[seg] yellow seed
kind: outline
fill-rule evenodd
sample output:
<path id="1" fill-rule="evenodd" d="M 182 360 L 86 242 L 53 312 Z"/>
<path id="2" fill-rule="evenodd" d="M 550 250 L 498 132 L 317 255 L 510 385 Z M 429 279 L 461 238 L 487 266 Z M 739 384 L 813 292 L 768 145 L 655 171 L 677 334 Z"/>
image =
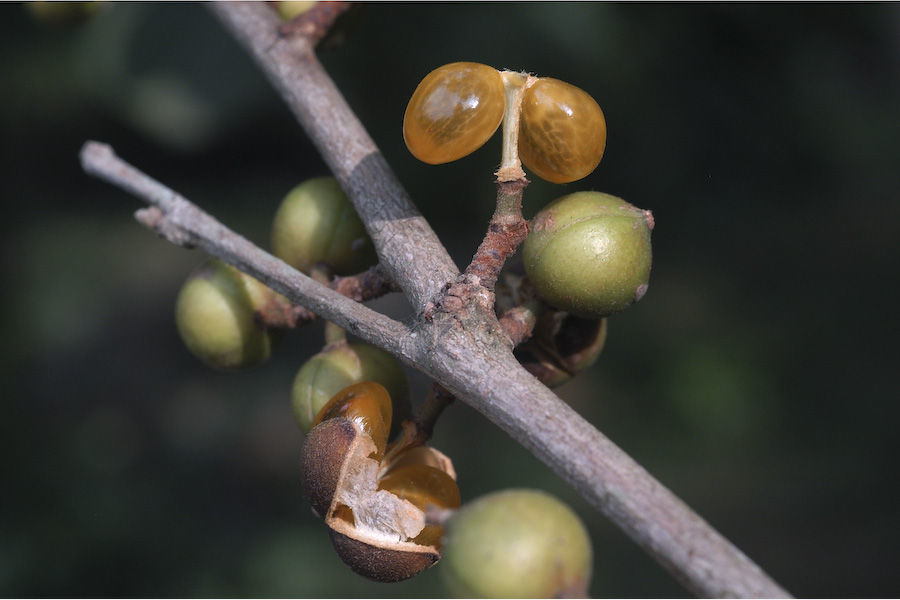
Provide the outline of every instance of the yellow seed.
<path id="1" fill-rule="evenodd" d="M 403 131 L 404 139 L 410 152 L 420 160 L 430 164 L 440 164 L 456 160 L 473 152 L 482 146 L 496 131 L 503 117 L 505 102 L 503 81 L 498 71 L 486 65 L 469 62 L 458 62 L 442 66 L 428 74 L 417 87 L 410 100 L 404 116 Z"/>
<path id="2" fill-rule="evenodd" d="M 601 108 L 591 96 L 579 88 L 553 78 L 541 78 L 524 92 L 519 135 L 519 156 L 525 167 L 543 179 L 556 183 L 566 183 L 580 179 L 591 173 L 599 164 L 606 145 L 606 122 Z"/>

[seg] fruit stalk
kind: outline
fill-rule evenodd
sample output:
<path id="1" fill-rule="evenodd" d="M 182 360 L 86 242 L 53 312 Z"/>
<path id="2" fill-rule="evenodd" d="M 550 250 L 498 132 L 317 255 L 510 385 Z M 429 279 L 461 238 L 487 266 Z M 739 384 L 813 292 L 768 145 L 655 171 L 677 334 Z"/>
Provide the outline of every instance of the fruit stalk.
<path id="1" fill-rule="evenodd" d="M 506 98 L 506 106 L 502 123 L 502 145 L 501 166 L 495 174 L 498 182 L 507 182 L 521 180 L 525 180 L 525 174 L 518 155 L 518 137 L 522 100 L 525 90 L 538 80 L 531 75 L 504 70 L 501 74 L 504 84 L 504 91 Z"/>
<path id="2" fill-rule="evenodd" d="M 513 181 L 498 182 L 497 204 L 486 234 L 465 273 L 471 283 L 482 286 L 492 292 L 503 266 L 507 260 L 525 240 L 529 232 L 529 225 L 522 215 L 522 195 L 528 182 L 524 177 Z"/>

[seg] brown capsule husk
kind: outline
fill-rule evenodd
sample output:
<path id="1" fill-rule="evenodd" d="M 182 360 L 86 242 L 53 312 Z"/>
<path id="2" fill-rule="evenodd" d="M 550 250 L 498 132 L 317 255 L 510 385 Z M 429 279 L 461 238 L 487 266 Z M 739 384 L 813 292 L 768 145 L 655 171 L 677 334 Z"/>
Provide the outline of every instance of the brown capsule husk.
<path id="1" fill-rule="evenodd" d="M 409 542 L 398 542 L 396 547 L 381 547 L 355 539 L 332 529 L 330 533 L 333 545 L 340 558 L 356 573 L 378 582 L 389 583 L 401 581 L 412 577 L 434 565 L 440 557 L 438 551 L 432 547 L 419 546 Z"/>
<path id="2" fill-rule="evenodd" d="M 350 452 L 352 446 L 359 443 L 359 435 L 352 423 L 345 419 L 330 419 L 316 427 L 308 434 L 301 455 L 301 484 L 315 513 L 323 518 L 327 515 L 340 480 L 344 459 Z"/>
<path id="3" fill-rule="evenodd" d="M 607 318 L 585 319 L 560 311 L 548 311 L 541 315 L 535 327 L 533 337 L 515 350 L 515 354 L 520 363 L 533 375 L 549 387 L 554 387 L 567 381 L 579 372 L 593 365 L 604 347 L 607 334 Z"/>
<path id="4" fill-rule="evenodd" d="M 438 549 L 431 546 L 422 546 L 410 541 L 427 525 L 424 512 L 413 504 L 385 490 L 377 490 L 378 475 L 382 466 L 374 459 L 375 445 L 359 426 L 345 418 L 333 418 L 318 425 L 308 434 L 301 456 L 301 482 L 314 511 L 323 518 L 330 529 L 333 544 L 340 558 L 357 573 L 375 581 L 390 582 L 406 579 L 433 565 L 440 557 Z M 451 461 L 440 452 L 431 449 L 423 454 L 432 465 L 437 465 L 455 479 Z"/>

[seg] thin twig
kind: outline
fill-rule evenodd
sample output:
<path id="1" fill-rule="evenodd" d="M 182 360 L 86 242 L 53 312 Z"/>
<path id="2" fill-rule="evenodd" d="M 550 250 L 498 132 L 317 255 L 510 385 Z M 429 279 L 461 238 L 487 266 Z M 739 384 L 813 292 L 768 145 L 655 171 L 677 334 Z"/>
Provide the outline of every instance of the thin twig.
<path id="1" fill-rule="evenodd" d="M 311 279 L 232 231 L 177 193 L 120 159 L 108 145 L 89 141 L 83 147 L 80 154 L 82 165 L 86 172 L 117 186 L 153 205 L 149 211 L 140 214 L 153 216 L 139 220 L 173 243 L 184 246 L 197 247 L 252 276 L 297 304 L 365 339 L 400 355 L 409 353 L 400 346 L 411 332 L 406 326 L 370 309 Z"/>
<path id="2" fill-rule="evenodd" d="M 420 311 L 440 294 L 446 284 L 456 279 L 459 271 L 446 249 L 414 205 L 366 130 L 315 56 L 312 43 L 301 36 L 284 38 L 278 31 L 283 22 L 261 2 L 215 2 L 210 7 L 227 27 L 246 48 L 276 89 L 281 94 L 354 206 L 377 250 L 380 262 L 386 273 L 403 291 L 415 311 Z"/>
<path id="3" fill-rule="evenodd" d="M 529 225 L 522 215 L 522 194 L 529 181 L 523 178 L 514 181 L 497 183 L 498 191 L 496 208 L 488 227 L 488 230 L 465 273 L 469 281 L 492 291 L 502 268 L 506 261 L 526 238 L 529 232 Z"/>
<path id="4" fill-rule="evenodd" d="M 528 340 L 531 336 L 535 325 L 537 321 L 537 309 L 532 305 L 527 304 L 512 308 L 505 312 L 500 317 L 499 322 L 509 336 L 514 347 L 515 347 Z"/>
<path id="5" fill-rule="evenodd" d="M 297 36 L 303 36 L 311 45 L 315 46 L 326 36 L 337 19 L 352 6 L 350 2 L 334 1 L 318 1 L 309 10 L 297 16 L 281 26 L 279 31 L 284 37 Z"/>

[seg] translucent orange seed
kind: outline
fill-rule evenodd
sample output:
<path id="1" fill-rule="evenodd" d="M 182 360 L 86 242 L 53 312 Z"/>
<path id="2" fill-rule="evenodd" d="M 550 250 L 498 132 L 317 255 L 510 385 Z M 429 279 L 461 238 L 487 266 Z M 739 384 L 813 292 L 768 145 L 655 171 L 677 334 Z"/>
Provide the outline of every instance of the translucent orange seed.
<path id="1" fill-rule="evenodd" d="M 519 156 L 525 167 L 543 179 L 556 183 L 566 183 L 580 179 L 591 173 L 598 165 L 605 149 L 607 133 L 604 115 L 596 101 L 583 90 L 562 81 L 550 78 L 541 78 L 524 92 L 519 133 Z"/>
<path id="2" fill-rule="evenodd" d="M 342 417 L 360 424 L 363 430 L 372 440 L 376 444 L 377 452 L 375 458 L 380 461 L 384 455 L 392 418 L 392 407 L 390 395 L 383 386 L 375 382 L 367 381 L 348 386 L 336 394 L 322 407 L 313 423 L 313 428 L 320 423 L 328 419 Z"/>
<path id="3" fill-rule="evenodd" d="M 409 102 L 404 116 L 403 129 L 404 139 L 409 150 L 417 159 L 430 164 L 440 164 L 456 160 L 477 150 L 491 137 L 500 125 L 505 107 L 504 85 L 500 73 L 490 66 L 471 62 L 458 62 L 445 65 L 431 72 L 418 85 Z"/>
<path id="4" fill-rule="evenodd" d="M 430 504 L 439 508 L 454 509 L 461 507 L 461 498 L 457 484 L 451 477 L 441 470 L 425 465 L 408 464 L 390 471 L 381 478 L 378 487 L 410 502 L 425 512 Z M 443 528 L 437 525 L 426 525 L 422 532 L 412 541 L 421 545 L 440 547 Z"/>

